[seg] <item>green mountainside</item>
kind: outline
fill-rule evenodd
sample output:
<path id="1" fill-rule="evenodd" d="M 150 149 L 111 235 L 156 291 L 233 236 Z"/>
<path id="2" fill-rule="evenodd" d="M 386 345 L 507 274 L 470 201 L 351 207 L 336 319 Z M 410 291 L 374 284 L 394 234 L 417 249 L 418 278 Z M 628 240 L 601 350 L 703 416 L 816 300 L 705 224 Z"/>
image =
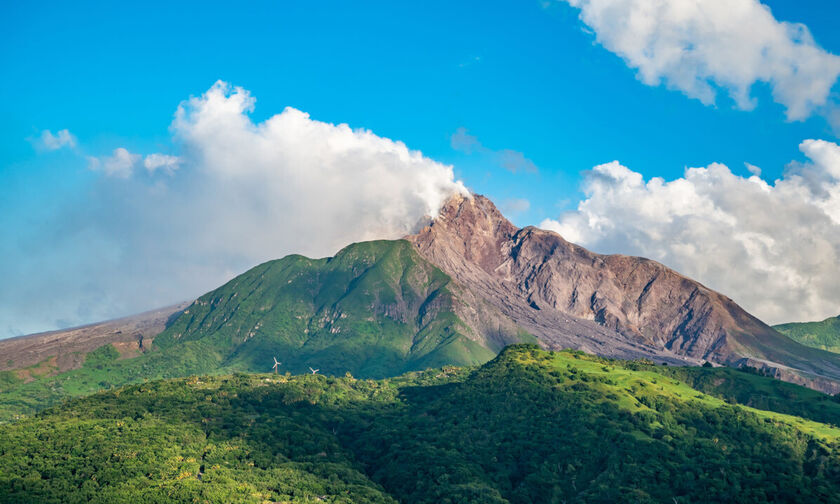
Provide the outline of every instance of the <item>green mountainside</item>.
<path id="1" fill-rule="evenodd" d="M 840 353 L 840 316 L 829 318 L 820 322 L 789 323 L 772 326 L 778 331 L 784 334 L 794 340 L 804 345 L 833 352 Z"/>
<path id="2" fill-rule="evenodd" d="M 153 350 L 136 357 L 124 359 L 114 346 L 107 345 L 85 355 L 83 367 L 62 373 L 48 360 L 26 369 L 0 372 L 0 420 L 28 414 L 68 397 L 85 395 L 104 389 L 145 380 L 242 371 L 253 372 L 271 371 L 274 356 L 282 363 L 279 372 L 306 373 L 311 366 L 324 374 L 380 378 L 443 365 L 476 365 L 492 359 L 507 343 L 535 340 L 473 297 L 442 271 L 419 256 L 405 240 L 363 242 L 346 247 L 334 257 L 315 260 L 296 255 L 261 264 L 195 301 L 162 333 L 154 339 Z M 483 319 L 498 320 L 491 337 L 478 332 L 460 317 L 460 312 L 480 314 Z"/>
<path id="3" fill-rule="evenodd" d="M 807 389 L 787 384 L 783 393 L 802 402 L 800 417 L 733 404 L 698 391 L 670 375 L 672 369 L 643 362 L 608 360 L 574 352 L 546 352 L 533 345 L 516 345 L 479 368 L 444 367 L 376 381 L 311 375 L 240 374 L 155 381 L 72 400 L 30 418 L 4 425 L 0 443 L 0 502 L 302 502 L 381 503 L 741 502 L 840 502 L 840 404 L 828 398 L 811 402 Z M 767 385 L 752 394 L 774 394 L 771 379 L 743 373 L 742 387 Z M 817 402 L 826 407 L 811 412 Z"/>
<path id="4" fill-rule="evenodd" d="M 407 241 L 360 242 L 345 248 L 333 258 L 314 260 L 299 256 L 290 256 L 258 266 L 200 298 L 163 333 L 155 339 L 155 344 L 164 351 L 178 347 L 198 346 L 217 355 L 221 365 L 236 369 L 259 370 L 270 368 L 274 355 L 283 363 L 281 369 L 301 374 L 311 367 L 320 369 L 322 373 L 339 375 L 348 371 L 362 377 L 384 377 L 448 364 L 463 365 L 482 363 L 494 357 L 504 345 L 485 339 L 458 317 L 457 306 L 463 302 L 461 289 L 443 272 L 420 257 Z M 506 337 L 514 341 L 526 335 L 513 331 Z"/>
<path id="5" fill-rule="evenodd" d="M 399 240 L 356 243 L 325 260 L 291 256 L 259 265 L 193 302 L 140 350 L 127 352 L 123 341 L 71 356 L 81 367 L 60 369 L 57 355 L 27 367 L 0 372 L 0 503 L 9 502 L 353 502 L 457 503 L 602 502 L 840 502 L 840 398 L 770 378 L 757 369 L 663 366 L 647 361 L 611 360 L 573 351 L 547 352 L 534 345 L 507 345 L 536 340 L 414 250 L 410 242 Z M 271 373 L 274 356 L 281 362 L 277 373 Z"/>

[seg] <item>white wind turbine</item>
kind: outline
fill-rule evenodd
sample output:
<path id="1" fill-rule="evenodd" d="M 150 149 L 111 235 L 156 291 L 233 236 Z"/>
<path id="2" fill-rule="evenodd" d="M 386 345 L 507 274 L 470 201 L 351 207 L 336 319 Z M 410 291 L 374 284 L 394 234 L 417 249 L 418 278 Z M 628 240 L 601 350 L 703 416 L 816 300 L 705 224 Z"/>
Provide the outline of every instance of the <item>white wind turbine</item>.
<path id="1" fill-rule="evenodd" d="M 314 376 L 315 373 L 316 375 L 319 370 L 320 369 L 313 369 L 312 367 L 308 367 Z"/>
<path id="2" fill-rule="evenodd" d="M 277 374 L 279 373 L 278 369 L 281 362 L 280 362 L 275 358 L 277 357 L 273 357 L 274 362 L 273 369 L 276 375 Z"/>

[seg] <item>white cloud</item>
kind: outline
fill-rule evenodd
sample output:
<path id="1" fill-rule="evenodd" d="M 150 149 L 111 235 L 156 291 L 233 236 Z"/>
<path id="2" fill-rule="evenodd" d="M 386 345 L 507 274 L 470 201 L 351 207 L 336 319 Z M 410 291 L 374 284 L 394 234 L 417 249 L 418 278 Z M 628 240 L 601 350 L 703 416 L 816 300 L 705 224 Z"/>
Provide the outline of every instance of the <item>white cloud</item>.
<path id="1" fill-rule="evenodd" d="M 115 148 L 110 156 L 103 157 L 87 156 L 88 168 L 94 171 L 102 171 L 106 176 L 125 179 L 134 175 L 135 169 L 142 165 L 150 175 L 160 171 L 172 176 L 182 162 L 180 157 L 156 153 L 149 154 L 144 157 L 139 154 L 133 153 L 122 147 Z"/>
<path id="2" fill-rule="evenodd" d="M 397 238 L 412 231 L 425 215 L 434 214 L 449 195 L 467 191 L 454 177 L 452 167 L 438 163 L 403 144 L 348 125 L 323 123 L 292 107 L 259 123 L 248 117 L 256 102 L 247 91 L 218 82 L 204 94 L 181 103 L 171 126 L 179 158 L 151 154 L 144 159 L 122 148 L 93 164 L 104 175 L 90 191 L 46 225 L 10 245 L 29 249 L 25 263 L 0 267 L 0 276 L 21 287 L 0 291 L 0 305 L 9 313 L 28 313 L 44 327 L 101 319 L 198 296 L 257 263 L 295 253 L 316 257 L 331 255 L 349 243 L 368 239 Z M 22 320 L 5 321 L 0 308 L 0 325 L 26 326 Z M 171 167 L 171 177 L 153 176 Z"/>
<path id="3" fill-rule="evenodd" d="M 597 40 L 607 49 L 623 58 L 629 66 L 638 70 L 638 78 L 647 85 L 657 85 L 664 81 L 667 85 L 707 104 L 714 104 L 718 88 L 725 90 L 740 109 L 752 109 L 755 103 L 750 91 L 755 83 L 764 83 L 770 86 L 775 101 L 785 106 L 789 120 L 804 119 L 827 103 L 831 89 L 840 74 L 840 58 L 821 49 L 814 41 L 807 27 L 802 24 L 777 21 L 768 7 L 755 0 L 562 0 L 581 10 L 580 19 L 595 32 Z"/>
<path id="4" fill-rule="evenodd" d="M 513 173 L 523 172 L 536 173 L 538 170 L 537 166 L 529 159 L 525 157 L 523 153 L 509 149 L 493 150 L 486 147 L 480 142 L 476 136 L 470 134 L 466 128 L 459 127 L 450 139 L 450 144 L 453 149 L 468 154 L 477 154 L 489 159 L 492 162 Z"/>
<path id="5" fill-rule="evenodd" d="M 364 239 L 399 236 L 410 231 L 422 216 L 435 213 L 450 194 L 467 191 L 460 182 L 454 181 L 452 168 L 429 159 L 400 142 L 380 137 L 367 130 L 350 128 L 347 124 L 335 125 L 313 120 L 304 112 L 289 108 L 261 123 L 254 124 L 246 114 L 253 109 L 255 101 L 247 91 L 219 82 L 201 97 L 191 99 L 179 106 L 172 128 L 198 173 L 193 173 L 203 184 L 212 183 L 221 197 L 233 199 L 226 212 L 259 202 L 259 213 L 237 214 L 238 219 L 258 229 L 284 221 L 285 231 L 298 233 L 294 248 L 318 255 L 331 253 L 347 243 Z M 288 235 L 274 233 L 259 239 L 259 256 L 276 249 L 278 253 L 290 250 Z"/>
<path id="6" fill-rule="evenodd" d="M 63 129 L 54 134 L 48 129 L 42 132 L 33 142 L 36 148 L 51 151 L 58 150 L 65 147 L 74 148 L 77 143 L 75 136 L 70 133 L 67 129 Z"/>
<path id="7" fill-rule="evenodd" d="M 136 166 L 140 160 L 142 156 L 129 152 L 126 148 L 118 147 L 112 152 L 111 156 L 100 158 L 88 156 L 88 168 L 96 172 L 100 170 L 107 176 L 121 178 L 129 178 L 133 173 Z"/>
<path id="8" fill-rule="evenodd" d="M 143 163 L 145 168 L 151 173 L 153 173 L 157 170 L 161 170 L 170 175 L 174 174 L 181 162 L 180 158 L 176 156 L 166 155 L 158 153 L 154 153 L 146 156 Z"/>
<path id="9" fill-rule="evenodd" d="M 642 175 L 614 162 L 594 167 L 585 177 L 584 191 L 586 196 L 575 211 L 567 213 L 557 220 L 547 219 L 539 226 L 558 232 L 567 239 L 604 253 L 628 253 L 656 259 L 730 296 L 751 312 L 770 323 L 800 320 L 817 320 L 840 313 L 840 211 L 840 146 L 823 140 L 805 140 L 799 147 L 810 161 L 792 164 L 785 177 L 769 184 L 756 175 L 745 178 L 734 174 L 723 164 L 687 169 L 683 178 L 670 181 L 655 177 L 645 182 Z"/>

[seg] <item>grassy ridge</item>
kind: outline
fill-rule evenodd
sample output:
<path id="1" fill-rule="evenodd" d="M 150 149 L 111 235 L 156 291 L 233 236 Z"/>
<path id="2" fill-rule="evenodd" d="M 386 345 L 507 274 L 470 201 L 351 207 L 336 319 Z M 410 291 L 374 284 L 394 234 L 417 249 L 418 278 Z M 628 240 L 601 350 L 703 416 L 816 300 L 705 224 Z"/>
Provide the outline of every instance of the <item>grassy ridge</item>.
<path id="1" fill-rule="evenodd" d="M 650 369 L 660 374 L 675 378 L 697 390 L 713 396 L 730 404 L 741 404 L 759 409 L 807 418 L 818 422 L 840 427 L 840 396 L 833 397 L 814 390 L 753 373 L 748 370 L 723 367 L 712 368 L 700 367 L 668 367 L 645 365 L 644 369 Z"/>
<path id="2" fill-rule="evenodd" d="M 837 353 L 840 353 L 840 316 L 829 318 L 825 320 L 817 322 L 795 323 L 787 323 L 774 326 L 774 329 L 786 335 L 792 339 L 804 345 Z"/>
<path id="3" fill-rule="evenodd" d="M 377 381 L 319 376 L 234 375 L 157 381 L 74 400 L 29 419 L 5 426 L 0 442 L 0 502 L 429 502 L 525 503 L 530 502 L 840 502 L 840 430 L 803 418 L 734 405 L 700 392 L 644 363 L 605 360 L 575 352 L 547 352 L 522 344 L 508 349 L 482 368 L 443 368 Z"/>
<path id="4" fill-rule="evenodd" d="M 404 241 L 375 241 L 351 245 L 329 259 L 312 260 L 301 256 L 293 256 L 261 265 L 202 297 L 154 341 L 162 349 L 173 348 L 184 342 L 198 341 L 222 353 L 221 364 L 230 369 L 257 370 L 270 369 L 274 354 L 283 362 L 282 369 L 301 374 L 311 366 L 330 374 L 340 375 L 348 371 L 358 376 L 375 377 L 393 376 L 409 370 L 444 364 L 469 365 L 488 361 L 499 349 L 485 347 L 453 311 L 457 299 L 451 278 L 423 259 Z"/>

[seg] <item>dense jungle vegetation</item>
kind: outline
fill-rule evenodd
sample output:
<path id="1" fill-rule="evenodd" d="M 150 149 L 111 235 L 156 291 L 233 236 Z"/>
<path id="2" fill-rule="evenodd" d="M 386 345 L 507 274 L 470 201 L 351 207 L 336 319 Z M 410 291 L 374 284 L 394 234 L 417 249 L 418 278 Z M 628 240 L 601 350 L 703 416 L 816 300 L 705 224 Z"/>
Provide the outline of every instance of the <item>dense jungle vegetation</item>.
<path id="1" fill-rule="evenodd" d="M 0 437 L 0 502 L 294 502 L 519 503 L 542 502 L 840 502 L 840 405 L 826 396 L 795 407 L 798 416 L 735 404 L 737 397 L 715 397 L 691 388 L 668 369 L 648 363 L 606 360 L 574 352 L 545 352 L 532 345 L 509 346 L 496 359 L 478 368 L 446 367 L 380 380 L 304 375 L 245 374 L 152 381 L 73 400 L 29 418 L 3 425 Z M 786 384 L 787 394 L 811 393 L 805 389 Z M 748 374 L 751 383 L 769 379 Z"/>

